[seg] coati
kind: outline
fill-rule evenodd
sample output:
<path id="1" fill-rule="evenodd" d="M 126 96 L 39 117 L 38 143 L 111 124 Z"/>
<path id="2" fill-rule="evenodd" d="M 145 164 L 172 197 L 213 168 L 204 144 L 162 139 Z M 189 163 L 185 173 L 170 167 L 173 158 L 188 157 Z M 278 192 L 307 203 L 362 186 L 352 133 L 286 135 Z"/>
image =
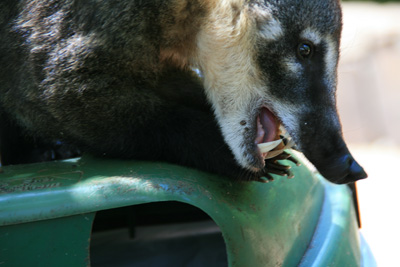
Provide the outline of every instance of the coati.
<path id="1" fill-rule="evenodd" d="M 335 183 L 349 183 L 367 176 L 352 157 L 343 140 L 335 103 L 336 77 L 341 29 L 341 8 L 338 0 L 220 0 L 117 0 L 111 1 L 89 0 L 3 0 L 0 4 L 0 110 L 2 118 L 22 129 L 23 134 L 50 141 L 61 140 L 95 154 L 113 157 L 163 161 L 184 165 L 242 180 L 250 180 L 266 175 L 269 164 L 256 145 L 274 140 L 280 124 L 284 127 L 304 154 L 327 179 Z M 200 70 L 201 77 L 195 73 L 194 69 Z"/>

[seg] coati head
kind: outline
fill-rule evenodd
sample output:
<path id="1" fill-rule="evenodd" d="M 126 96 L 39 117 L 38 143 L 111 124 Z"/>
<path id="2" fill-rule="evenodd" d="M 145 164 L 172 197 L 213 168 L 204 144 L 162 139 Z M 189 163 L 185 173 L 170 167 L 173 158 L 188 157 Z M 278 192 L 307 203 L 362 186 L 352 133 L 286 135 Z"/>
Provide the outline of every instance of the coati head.
<path id="1" fill-rule="evenodd" d="M 195 62 L 203 73 L 206 92 L 213 107 L 224 137 L 234 154 L 236 159 L 243 167 L 256 172 L 264 168 L 264 160 L 256 143 L 272 141 L 277 130 L 275 121 L 282 124 L 294 140 L 297 146 L 326 178 L 335 183 L 346 183 L 365 178 L 366 174 L 352 157 L 343 140 L 340 124 L 336 109 L 336 99 L 337 67 L 341 30 L 341 11 L 338 0 L 308 0 L 304 1 L 284 0 L 260 0 L 246 1 L 217 1 L 210 10 L 206 21 L 197 36 L 197 53 Z"/>

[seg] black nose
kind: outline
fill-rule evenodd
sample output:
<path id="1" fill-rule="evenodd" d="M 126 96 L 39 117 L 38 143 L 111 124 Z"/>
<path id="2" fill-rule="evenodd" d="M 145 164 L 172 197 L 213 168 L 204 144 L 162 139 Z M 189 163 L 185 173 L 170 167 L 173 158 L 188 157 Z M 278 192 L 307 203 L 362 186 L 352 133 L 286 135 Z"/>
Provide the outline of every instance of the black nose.
<path id="1" fill-rule="evenodd" d="M 330 162 L 326 167 L 319 170 L 324 177 L 330 181 L 337 184 L 345 184 L 349 183 L 354 182 L 361 179 L 367 178 L 367 174 L 364 170 L 354 159 L 350 154 L 345 154 L 337 159 Z"/>
<path id="2" fill-rule="evenodd" d="M 348 154 L 344 156 L 347 167 L 347 172 L 345 176 L 340 180 L 339 179 L 339 183 L 347 183 L 354 182 L 361 179 L 367 178 L 367 174 L 364 170 L 354 159 L 350 154 Z"/>

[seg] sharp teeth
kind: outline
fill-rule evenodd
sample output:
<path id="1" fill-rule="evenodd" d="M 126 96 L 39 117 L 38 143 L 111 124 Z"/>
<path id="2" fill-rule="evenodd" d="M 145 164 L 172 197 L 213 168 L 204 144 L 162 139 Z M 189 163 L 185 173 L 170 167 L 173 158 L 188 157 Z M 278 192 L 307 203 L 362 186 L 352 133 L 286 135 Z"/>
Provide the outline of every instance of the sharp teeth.
<path id="1" fill-rule="evenodd" d="M 261 153 L 265 153 L 270 151 L 279 145 L 282 141 L 281 139 L 278 140 L 265 143 L 258 144 L 258 148 L 259 148 Z"/>

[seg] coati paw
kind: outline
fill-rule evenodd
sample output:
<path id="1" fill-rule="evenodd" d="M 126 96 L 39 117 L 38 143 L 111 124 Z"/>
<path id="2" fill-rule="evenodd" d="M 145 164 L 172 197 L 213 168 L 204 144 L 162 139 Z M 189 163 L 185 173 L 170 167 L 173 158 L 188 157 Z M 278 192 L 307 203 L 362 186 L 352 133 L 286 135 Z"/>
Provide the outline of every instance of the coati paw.
<path id="1" fill-rule="evenodd" d="M 273 174 L 281 176 L 285 176 L 289 179 L 295 178 L 294 177 L 294 173 L 290 170 L 292 166 L 285 165 L 280 163 L 279 161 L 282 160 L 289 160 L 294 163 L 297 165 L 295 166 L 300 166 L 300 163 L 290 154 L 286 152 L 282 152 L 282 153 L 272 158 L 268 159 L 265 160 L 266 165 L 265 167 L 265 171 L 261 176 L 254 179 L 255 181 L 259 182 L 266 183 L 274 181 L 274 177 L 271 175 Z"/>
<path id="2" fill-rule="evenodd" d="M 289 160 L 298 166 L 301 164 L 290 154 L 284 151 L 287 149 L 293 148 L 295 147 L 295 143 L 283 127 L 279 128 L 281 133 L 276 141 L 266 143 L 258 144 L 260 150 L 263 154 L 265 162 L 265 166 L 264 170 L 259 177 L 254 180 L 265 183 L 269 182 L 274 181 L 274 177 L 271 175 L 273 174 L 281 176 L 285 176 L 289 179 L 294 178 L 294 173 L 290 170 L 292 166 L 285 165 L 278 161 L 283 160 Z"/>

